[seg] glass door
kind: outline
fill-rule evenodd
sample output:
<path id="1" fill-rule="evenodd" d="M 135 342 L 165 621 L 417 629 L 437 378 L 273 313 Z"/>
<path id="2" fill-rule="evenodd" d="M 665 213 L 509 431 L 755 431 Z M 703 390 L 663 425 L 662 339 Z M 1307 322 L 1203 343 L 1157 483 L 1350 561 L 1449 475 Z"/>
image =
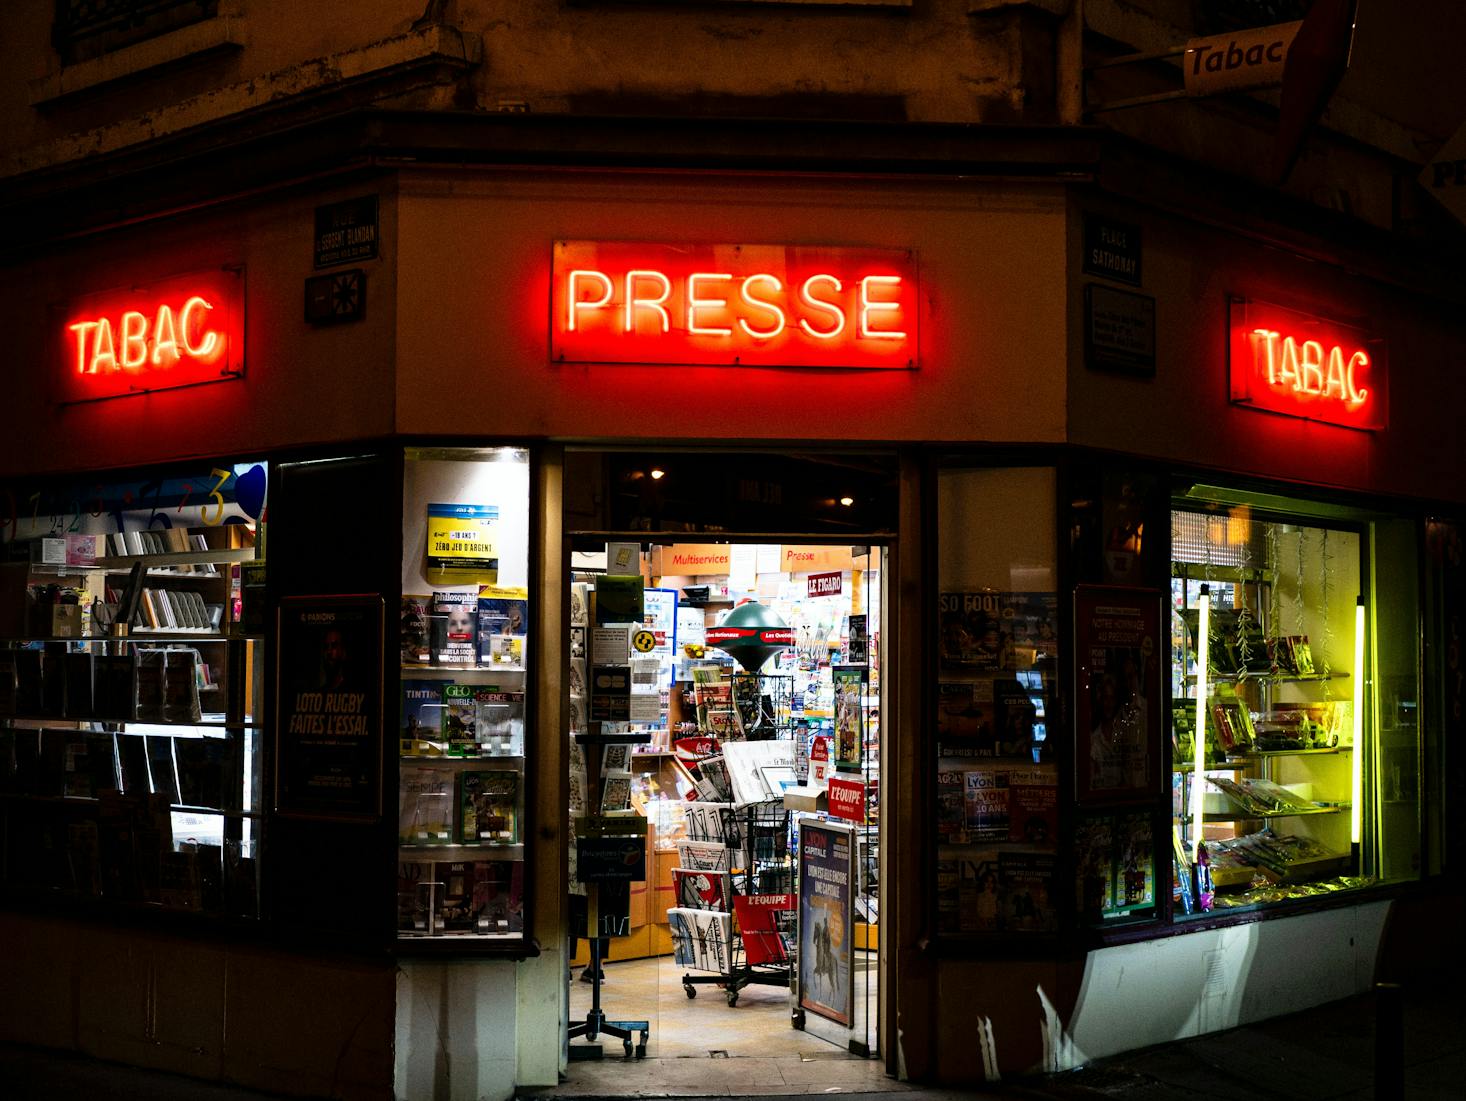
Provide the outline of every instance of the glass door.
<path id="1" fill-rule="evenodd" d="M 876 1046 L 879 963 L 882 549 L 828 544 L 672 542 L 664 535 L 655 542 L 600 540 L 572 544 L 570 644 L 572 915 L 597 908 L 603 932 L 600 996 L 605 1025 L 640 1024 L 628 1038 L 597 1024 L 598 1040 L 606 1054 L 662 1058 L 754 1058 L 797 1066 L 812 1055 L 873 1054 Z M 820 938 L 801 937 L 801 884 L 801 832 L 805 825 L 840 837 L 835 870 L 821 870 L 814 913 L 822 917 Z M 571 1057 L 590 1037 L 581 1025 L 594 1008 L 595 969 L 586 941 L 579 941 L 570 990 Z M 640 875 L 608 891 L 605 868 L 618 850 Z M 800 988 L 801 953 L 819 958 L 818 995 Z M 601 1073 L 589 1066 L 575 1071 L 576 1080 Z"/>

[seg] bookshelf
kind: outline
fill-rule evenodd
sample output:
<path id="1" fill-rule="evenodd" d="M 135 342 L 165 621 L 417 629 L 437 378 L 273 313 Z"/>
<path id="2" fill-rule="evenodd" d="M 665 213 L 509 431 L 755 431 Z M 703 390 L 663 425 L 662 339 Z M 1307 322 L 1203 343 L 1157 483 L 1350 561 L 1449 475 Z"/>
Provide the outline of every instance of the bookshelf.
<path id="1" fill-rule="evenodd" d="M 256 559 L 253 527 L 234 525 L 175 532 L 172 549 L 155 543 L 146 553 L 128 554 L 129 540 L 95 535 L 96 547 L 120 552 L 63 564 L 35 561 L 7 571 L 5 635 L 0 642 L 0 886 L 13 899 L 48 899 L 73 908 L 97 907 L 251 920 L 259 917 L 261 678 L 264 640 L 241 630 L 237 567 Z"/>

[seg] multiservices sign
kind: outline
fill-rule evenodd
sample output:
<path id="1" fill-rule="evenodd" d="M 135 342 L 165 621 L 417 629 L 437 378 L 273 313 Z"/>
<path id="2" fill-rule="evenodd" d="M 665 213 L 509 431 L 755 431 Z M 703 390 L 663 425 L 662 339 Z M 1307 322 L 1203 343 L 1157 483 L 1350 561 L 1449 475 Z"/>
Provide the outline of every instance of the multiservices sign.
<path id="1" fill-rule="evenodd" d="M 1231 402 L 1251 408 L 1363 430 L 1384 429 L 1388 418 L 1388 376 L 1384 342 L 1357 327 L 1257 300 L 1232 299 L 1229 304 L 1229 369 Z"/>
<path id="2" fill-rule="evenodd" d="M 244 374 L 243 270 L 205 270 L 156 282 L 90 295 L 64 303 L 53 310 L 51 388 L 54 399 L 60 403 L 85 402 L 239 378 Z"/>
<path id="3" fill-rule="evenodd" d="M 552 270 L 550 356 L 556 362 L 909 369 L 918 366 L 918 280 L 914 254 L 905 251 L 772 245 L 563 241 L 555 243 Z"/>

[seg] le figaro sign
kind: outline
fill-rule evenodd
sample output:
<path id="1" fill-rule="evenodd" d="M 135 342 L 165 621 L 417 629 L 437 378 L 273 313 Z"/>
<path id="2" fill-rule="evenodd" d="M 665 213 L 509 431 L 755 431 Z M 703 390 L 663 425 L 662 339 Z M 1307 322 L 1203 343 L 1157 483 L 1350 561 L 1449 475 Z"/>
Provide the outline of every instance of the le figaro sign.
<path id="1" fill-rule="evenodd" d="M 556 362 L 910 369 L 917 365 L 918 282 L 914 255 L 896 250 L 770 245 L 655 244 L 626 242 L 560 241 L 554 246 L 550 321 L 551 359 Z"/>
<path id="2" fill-rule="evenodd" d="M 1231 402 L 1246 407 L 1363 430 L 1382 429 L 1388 422 L 1388 379 L 1384 343 L 1356 327 L 1258 300 L 1232 299 L 1229 303 L 1229 373 Z"/>
<path id="3" fill-rule="evenodd" d="M 237 270 L 213 269 L 91 295 L 67 302 L 55 311 L 53 325 L 56 365 L 52 373 L 54 399 L 60 402 L 81 402 L 215 382 L 243 375 L 243 274 Z"/>

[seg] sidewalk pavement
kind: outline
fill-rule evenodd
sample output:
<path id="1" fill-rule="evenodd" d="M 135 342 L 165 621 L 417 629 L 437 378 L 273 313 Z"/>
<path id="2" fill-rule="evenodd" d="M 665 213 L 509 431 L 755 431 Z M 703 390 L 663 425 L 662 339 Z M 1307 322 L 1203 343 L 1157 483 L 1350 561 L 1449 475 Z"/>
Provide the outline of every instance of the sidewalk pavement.
<path id="1" fill-rule="evenodd" d="M 1416 1101 L 1457 1101 L 1466 1096 L 1466 1002 L 1457 990 L 1435 987 L 1403 989 L 1401 1001 L 1401 1072 L 1392 1079 L 1399 1092 L 1375 1091 L 1376 1020 L 1383 1016 L 1388 1031 L 1389 1011 L 1381 1015 L 1376 994 L 1361 995 L 1281 1018 L 1102 1059 L 1080 1069 L 1056 1075 L 1011 1078 L 973 1090 L 905 1089 L 900 1093 L 849 1093 L 850 1101 L 952 1101 L 974 1099 L 985 1101 L 1163 1101 L 1177 1097 L 1242 1101 L 1363 1101 L 1377 1097 Z M 279 1096 L 104 1062 L 74 1054 L 0 1044 L 0 1095 L 8 1101 L 270 1101 Z M 635 1091 L 634 1073 L 627 1075 L 628 1091 Z"/>

